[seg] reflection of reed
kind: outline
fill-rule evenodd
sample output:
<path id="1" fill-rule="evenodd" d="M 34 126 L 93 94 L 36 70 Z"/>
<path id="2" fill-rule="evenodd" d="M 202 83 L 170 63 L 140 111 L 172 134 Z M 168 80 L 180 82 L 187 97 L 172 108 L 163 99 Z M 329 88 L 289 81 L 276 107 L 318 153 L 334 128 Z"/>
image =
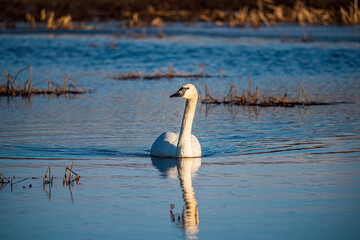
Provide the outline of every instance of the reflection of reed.
<path id="1" fill-rule="evenodd" d="M 72 192 L 72 187 L 74 187 L 74 183 L 72 183 L 68 185 L 69 187 L 70 194 L 72 203 L 74 203 L 74 200 Z"/>
<path id="2" fill-rule="evenodd" d="M 51 200 L 51 191 L 53 184 L 53 176 L 51 174 L 51 167 L 50 164 L 43 178 L 43 188 L 44 192 L 48 195 L 49 203 Z M 46 185 L 50 186 L 48 187 L 49 191 L 46 190 Z M 45 179 L 48 177 L 48 180 Z"/>
<path id="3" fill-rule="evenodd" d="M 72 188 L 74 188 L 76 182 L 77 185 L 79 185 L 79 181 L 77 180 L 73 181 L 70 181 L 65 183 L 67 184 L 63 183 L 63 186 L 67 185 L 69 188 L 70 195 L 72 203 L 74 203 L 74 199 L 72 191 Z"/>
<path id="4" fill-rule="evenodd" d="M 43 190 L 46 194 L 48 197 L 50 203 L 51 199 L 51 190 L 53 186 L 53 182 L 48 183 L 50 184 L 45 184 L 44 182 L 43 186 Z M 48 191 L 46 190 L 46 186 L 48 186 Z"/>

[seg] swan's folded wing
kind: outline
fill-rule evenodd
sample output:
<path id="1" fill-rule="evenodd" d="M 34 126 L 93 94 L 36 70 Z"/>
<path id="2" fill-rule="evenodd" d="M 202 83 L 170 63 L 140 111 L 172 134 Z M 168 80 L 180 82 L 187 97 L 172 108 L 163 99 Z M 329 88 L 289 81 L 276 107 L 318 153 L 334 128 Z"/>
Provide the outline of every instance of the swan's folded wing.
<path id="1" fill-rule="evenodd" d="M 176 157 L 176 151 L 179 135 L 178 133 L 170 132 L 165 132 L 162 134 L 156 139 L 151 148 L 151 154 L 152 156 L 161 157 Z"/>
<path id="2" fill-rule="evenodd" d="M 197 136 L 192 135 L 192 142 L 193 156 L 196 157 L 201 157 L 201 146 L 197 138 L 195 137 Z"/>

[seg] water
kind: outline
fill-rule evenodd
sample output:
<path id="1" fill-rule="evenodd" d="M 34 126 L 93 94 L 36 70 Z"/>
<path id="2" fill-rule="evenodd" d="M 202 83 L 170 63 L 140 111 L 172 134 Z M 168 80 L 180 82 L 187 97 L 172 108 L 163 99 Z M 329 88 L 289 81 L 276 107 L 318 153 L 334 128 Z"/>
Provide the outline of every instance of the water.
<path id="1" fill-rule="evenodd" d="M 358 227 L 360 220 L 360 101 L 359 97 L 360 81 L 360 36 L 358 28 L 280 26 L 255 30 L 176 25 L 163 31 L 169 36 L 162 39 L 113 38 L 110 30 L 96 33 L 69 32 L 42 34 L 3 32 L 0 36 L 0 69 L 14 74 L 26 65 L 33 65 L 35 83 L 47 78 L 62 84 L 67 73 L 84 87 L 91 90 L 90 94 L 70 96 L 34 96 L 28 99 L 0 97 L 0 173 L 15 177 L 12 192 L 10 185 L 3 185 L 0 194 L 0 239 L 62 239 L 66 237 L 72 239 L 231 239 L 238 238 L 263 239 L 358 239 L 360 235 Z M 249 75 L 253 86 L 258 86 L 261 92 L 282 96 L 286 91 L 291 99 L 296 99 L 299 87 L 304 87 L 309 99 L 320 101 L 345 101 L 350 103 L 327 106 L 311 106 L 307 108 L 261 108 L 198 104 L 193 130 L 202 145 L 203 157 L 199 159 L 182 160 L 150 158 L 151 143 L 164 131 L 179 131 L 185 101 L 168 97 L 189 81 L 203 92 L 207 83 L 213 96 L 225 97 L 233 81 L 239 90 L 247 89 Z M 210 73 L 216 76 L 220 67 L 228 74 L 227 78 L 139 80 L 131 81 L 115 80 L 111 77 L 120 73 L 140 71 L 151 73 L 156 68 L 166 67 L 171 62 L 179 72 L 193 72 L 197 62 L 203 62 Z M 79 185 L 63 186 L 62 179 L 66 166 L 70 167 L 75 159 L 74 170 L 81 175 Z M 280 41 L 280 37 L 302 38 L 305 32 L 316 40 L 309 43 Z M 53 187 L 42 185 L 42 177 L 50 164 L 54 178 Z M 25 73 L 18 78 L 23 84 L 29 74 Z M 184 204 L 186 215 L 184 220 L 177 221 L 182 214 Z M 172 218 L 170 212 L 170 203 L 175 205 Z"/>

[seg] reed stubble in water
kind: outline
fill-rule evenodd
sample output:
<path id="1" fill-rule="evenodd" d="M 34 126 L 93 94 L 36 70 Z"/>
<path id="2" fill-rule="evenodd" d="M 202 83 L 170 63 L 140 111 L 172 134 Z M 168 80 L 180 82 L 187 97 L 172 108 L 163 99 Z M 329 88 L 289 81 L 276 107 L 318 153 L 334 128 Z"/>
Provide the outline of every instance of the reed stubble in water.
<path id="1" fill-rule="evenodd" d="M 66 94 L 79 94 L 88 93 L 88 91 L 84 88 L 76 81 L 74 79 L 67 75 L 65 79 L 63 87 L 50 80 L 46 79 L 34 85 L 33 79 L 33 75 L 32 66 L 29 66 L 24 68 L 17 72 L 17 74 L 13 77 L 4 70 L 3 73 L 7 81 L 4 81 L 0 76 L 0 96 L 23 96 L 25 97 L 33 95 L 46 94 L 53 94 L 57 95 Z M 17 80 L 17 76 L 25 70 L 29 70 L 30 75 L 30 79 L 27 79 L 22 86 Z M 38 85 L 47 82 L 48 87 L 40 89 L 34 87 Z"/>
<path id="2" fill-rule="evenodd" d="M 288 98 L 288 94 L 286 92 L 283 97 L 279 97 L 275 95 L 269 95 L 265 93 L 261 96 L 259 88 L 257 86 L 255 92 L 252 92 L 251 87 L 251 76 L 248 81 L 249 89 L 243 91 L 242 95 L 240 95 L 236 88 L 233 82 L 227 95 L 221 99 L 217 99 L 211 96 L 207 85 L 205 85 L 205 97 L 202 96 L 201 91 L 199 95 L 200 102 L 204 104 L 223 104 L 246 105 L 252 106 L 271 107 L 292 107 L 299 106 L 322 105 L 330 105 L 335 104 L 346 103 L 348 102 L 325 102 L 309 101 L 303 88 L 304 87 L 300 87 L 298 95 L 297 100 L 292 100 Z M 306 101 L 302 100 L 302 95 L 305 100 Z"/>
<path id="3" fill-rule="evenodd" d="M 80 178 L 79 174 L 78 174 L 73 171 L 74 161 L 73 159 L 72 163 L 71 168 L 66 167 L 64 176 L 63 181 L 63 185 L 68 185 L 74 183 L 75 180 L 78 184 L 79 182 Z M 67 171 L 69 171 L 69 175 L 67 178 Z M 73 174 L 75 175 L 70 175 Z"/>
<path id="4" fill-rule="evenodd" d="M 209 77 L 213 76 L 209 74 L 206 69 L 204 63 L 196 64 L 194 73 L 181 73 L 177 70 L 174 67 L 172 63 L 171 64 L 170 62 L 169 67 L 166 67 L 158 69 L 154 69 L 154 74 L 143 74 L 140 72 L 130 73 L 120 74 L 114 77 L 114 79 L 122 80 L 141 79 L 149 80 L 153 79 L 172 78 L 198 78 Z M 225 72 L 220 68 L 219 71 L 219 75 L 225 76 L 226 77 L 227 76 Z M 199 65 L 199 69 L 197 71 L 197 69 L 198 64 Z M 164 70 L 168 70 L 165 73 Z"/>

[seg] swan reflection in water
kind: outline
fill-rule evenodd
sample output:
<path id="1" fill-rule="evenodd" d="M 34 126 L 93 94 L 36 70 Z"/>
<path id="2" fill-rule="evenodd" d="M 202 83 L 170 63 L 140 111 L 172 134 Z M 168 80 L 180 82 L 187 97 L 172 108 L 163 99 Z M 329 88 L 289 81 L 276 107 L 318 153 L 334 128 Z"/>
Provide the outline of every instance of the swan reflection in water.
<path id="1" fill-rule="evenodd" d="M 186 239 L 197 239 L 196 235 L 199 231 L 198 225 L 199 223 L 199 219 L 197 203 L 195 196 L 194 190 L 192 186 L 192 176 L 197 172 L 201 165 L 201 158 L 182 158 L 178 159 L 170 158 L 161 158 L 151 157 L 152 163 L 161 173 L 163 177 L 170 178 L 174 178 L 178 176 L 183 193 L 183 197 L 185 204 L 183 209 L 183 213 L 176 219 L 171 210 L 170 213 L 173 221 L 177 220 L 178 221 L 180 220 L 185 231 Z"/>

